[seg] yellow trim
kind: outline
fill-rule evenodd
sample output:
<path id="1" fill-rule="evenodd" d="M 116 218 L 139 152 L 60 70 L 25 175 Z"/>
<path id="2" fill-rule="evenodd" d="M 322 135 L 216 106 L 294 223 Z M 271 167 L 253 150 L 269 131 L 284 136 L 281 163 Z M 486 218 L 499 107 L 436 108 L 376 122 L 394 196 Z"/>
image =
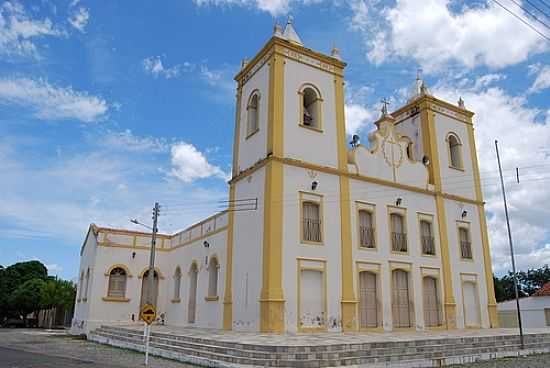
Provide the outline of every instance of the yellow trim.
<path id="1" fill-rule="evenodd" d="M 451 197 L 447 195 L 442 195 L 442 184 L 437 140 L 436 127 L 434 119 L 435 114 L 430 107 L 430 101 L 439 101 L 427 98 L 423 98 L 419 105 L 421 110 L 421 125 L 423 144 L 424 149 L 430 159 L 431 163 L 428 167 L 430 175 L 430 183 L 434 184 L 435 189 L 436 212 L 438 220 L 438 228 L 443 278 L 445 303 L 444 304 L 445 320 L 447 325 L 447 329 L 456 329 L 456 305 L 452 283 L 452 274 L 447 227 L 444 198 Z"/>
<path id="2" fill-rule="evenodd" d="M 391 254 L 400 255 L 410 255 L 409 249 L 410 250 L 408 230 L 407 212 L 407 208 L 403 207 L 400 207 L 392 205 L 387 205 L 387 218 L 389 242 L 388 241 L 389 246 L 389 250 Z M 391 218 L 392 213 L 401 216 L 403 220 L 403 227 L 404 233 L 406 237 L 407 250 L 405 252 L 399 251 L 394 251 L 393 249 L 392 236 L 393 230 Z"/>
<path id="3" fill-rule="evenodd" d="M 226 260 L 225 283 L 224 295 L 223 324 L 223 330 L 232 330 L 233 316 L 232 309 L 232 293 L 233 259 L 234 214 L 231 210 L 228 214 L 227 238 L 226 255 L 227 259 Z M 231 183 L 229 190 L 229 196 L 230 204 L 235 198 L 235 185 Z"/>
<path id="4" fill-rule="evenodd" d="M 351 213 L 350 188 L 349 177 L 346 175 L 339 175 L 340 196 L 339 201 L 340 206 L 341 236 L 341 288 L 342 292 L 341 297 L 341 307 L 342 331 L 356 331 L 358 327 L 357 320 L 357 300 L 355 294 L 353 275 L 353 251 L 352 234 Z M 332 169 L 339 173 L 347 173 L 347 156 L 344 107 L 344 81 L 342 76 L 336 75 L 334 79 L 335 104 L 336 114 L 336 124 L 338 156 L 338 169 Z M 294 160 L 290 161 L 284 160 L 288 162 L 297 162 Z"/>
<path id="5" fill-rule="evenodd" d="M 241 117 L 242 90 L 240 85 L 237 90 L 236 97 L 235 127 L 234 130 L 233 152 L 232 163 L 232 176 L 234 177 L 239 174 L 238 162 L 239 160 L 240 137 Z"/>
<path id="6" fill-rule="evenodd" d="M 381 185 L 388 186 L 393 188 L 400 189 L 433 196 L 439 195 L 444 198 L 466 203 L 477 205 L 483 204 L 484 203 L 470 198 L 443 192 L 427 189 L 399 183 L 353 173 L 347 172 L 347 169 L 342 170 L 332 167 L 323 166 L 294 159 L 275 157 L 270 156 L 261 160 L 232 179 L 231 179 L 230 183 L 234 183 L 239 182 L 263 167 L 265 167 L 269 162 L 274 161 L 282 162 L 286 165 L 313 170 L 337 176 L 344 176 L 349 178 Z"/>
<path id="7" fill-rule="evenodd" d="M 154 267 L 154 269 L 157 274 L 159 279 L 164 279 L 164 276 L 160 270 L 159 267 Z M 140 273 L 138 277 L 140 279 L 142 279 L 144 275 L 149 269 L 149 267 L 145 267 Z"/>
<path id="8" fill-rule="evenodd" d="M 478 279 L 477 274 L 473 273 L 468 273 L 464 272 L 460 273 L 461 285 L 462 300 L 463 314 L 464 327 L 467 329 L 480 329 L 481 327 L 483 317 L 482 314 L 480 296 L 479 290 Z M 474 284 L 475 288 L 476 296 L 476 300 L 479 314 L 480 324 L 472 325 L 466 325 L 466 308 L 464 300 L 464 283 L 470 283 Z M 463 276 L 467 276 L 471 277 L 475 276 L 475 281 L 469 280 L 465 280 Z"/>
<path id="9" fill-rule="evenodd" d="M 258 89 L 254 89 L 250 94 L 247 103 L 246 112 L 247 110 L 246 122 L 247 120 L 246 129 L 245 140 L 249 139 L 252 136 L 257 133 L 260 129 L 260 103 L 261 95 Z M 248 111 L 250 108 L 251 101 L 254 96 L 258 96 L 256 98 L 256 129 L 251 131 L 250 127 L 250 123 Z"/>
<path id="10" fill-rule="evenodd" d="M 129 302 L 130 300 L 129 298 L 121 297 L 102 297 L 102 300 L 106 302 Z"/>
<path id="11" fill-rule="evenodd" d="M 264 232 L 262 250 L 262 286 L 260 296 L 260 332 L 284 332 L 285 324 L 285 318 L 284 311 L 285 303 L 282 285 L 283 210 L 283 183 L 284 167 L 280 161 L 269 161 L 265 167 L 265 177 L 263 226 Z M 277 55 L 273 55 L 270 62 L 269 77 L 267 145 L 268 156 L 283 157 L 284 94 L 284 57 Z"/>
<path id="12" fill-rule="evenodd" d="M 298 125 L 303 128 L 309 129 L 318 132 L 323 132 L 323 119 L 322 115 L 323 107 L 323 99 L 319 89 L 315 85 L 311 83 L 305 83 L 298 89 L 299 101 L 299 110 Z M 304 90 L 309 88 L 313 90 L 316 95 L 315 101 L 317 102 L 316 109 L 317 107 L 317 124 L 314 126 L 304 124 L 303 118 L 304 116 Z"/>
<path id="13" fill-rule="evenodd" d="M 448 132 L 445 138 L 445 143 L 447 148 L 448 158 L 448 164 L 449 168 L 450 168 L 461 171 L 465 171 L 464 166 L 464 159 L 462 149 L 463 149 L 463 145 L 457 133 L 453 132 Z M 449 136 L 452 136 L 457 140 L 459 148 L 458 152 L 459 156 L 458 158 L 459 160 L 460 166 L 455 166 L 452 164 L 451 149 L 449 141 Z"/>
<path id="14" fill-rule="evenodd" d="M 356 313 L 358 320 L 357 322 L 358 330 L 362 332 L 383 332 L 384 311 L 383 296 L 381 282 L 381 275 L 380 264 L 378 263 L 362 261 L 356 261 L 356 276 L 357 280 L 356 291 L 358 296 L 360 296 L 360 274 L 363 272 L 368 272 L 375 275 L 376 279 L 377 311 L 377 327 L 370 327 L 366 328 L 362 327 L 361 328 L 359 308 L 360 310 L 360 298 L 358 301 L 356 307 L 357 310 Z M 372 265 L 377 266 L 373 269 L 361 269 L 359 265 Z"/>
<path id="15" fill-rule="evenodd" d="M 115 268 L 119 268 L 123 269 L 126 273 L 126 276 L 129 277 L 133 277 L 129 269 L 129 267 L 123 264 L 113 264 L 115 265 L 111 265 L 107 270 L 104 275 L 108 277 Z"/>
<path id="16" fill-rule="evenodd" d="M 467 128 L 470 150 L 470 154 L 472 162 L 472 171 L 473 171 L 476 200 L 481 203 L 477 205 L 480 227 L 483 252 L 484 272 L 487 292 L 488 306 L 487 305 L 490 321 L 490 326 L 493 328 L 499 328 L 499 322 L 494 287 L 492 265 L 486 219 L 480 177 L 474 133 L 474 128 L 470 124 Z"/>
<path id="17" fill-rule="evenodd" d="M 323 195 L 316 193 L 303 191 L 299 191 L 300 215 L 300 224 L 299 228 L 300 234 L 300 240 L 301 244 L 318 245 L 324 245 L 324 228 Z M 319 242 L 310 240 L 305 240 L 303 234 L 304 236 L 304 228 L 303 230 L 304 218 L 303 209 L 304 203 L 308 203 L 317 204 L 319 207 L 320 233 L 321 240 Z M 318 200 L 314 200 L 310 198 L 304 198 L 304 194 L 306 196 L 313 196 L 318 197 Z"/>
<path id="18" fill-rule="evenodd" d="M 297 293 L 297 332 L 310 333 L 327 331 L 328 304 L 327 295 L 328 294 L 327 287 L 326 260 L 314 258 L 309 258 L 299 257 L 297 260 L 297 273 L 296 277 Z M 301 307 L 301 271 L 308 270 L 318 271 L 322 273 L 322 280 L 323 296 L 322 300 L 323 306 L 323 317 L 324 315 L 323 325 L 318 327 L 307 327 L 305 328 L 301 327 Z M 321 264 L 321 266 L 303 266 L 301 262 L 316 262 Z"/>
<path id="19" fill-rule="evenodd" d="M 426 257 L 433 258 L 437 258 L 438 254 L 436 245 L 435 241 L 434 222 L 434 215 L 417 211 L 418 239 L 419 237 L 420 252 L 421 256 Z M 424 221 L 429 222 L 431 227 L 431 231 L 434 243 L 434 254 L 428 254 L 423 252 L 422 239 L 422 233 L 421 222 Z"/>
<path id="20" fill-rule="evenodd" d="M 248 64 L 233 78 L 241 84 L 254 73 L 254 69 L 258 70 L 256 64 L 262 63 L 267 55 L 270 53 L 275 53 L 283 57 L 287 57 L 292 60 L 321 70 L 336 75 L 341 75 L 346 64 L 339 60 L 320 53 L 277 37 L 272 37 Z M 320 62 L 318 66 L 305 62 L 301 56 L 302 54 L 308 58 L 306 59 L 313 58 Z M 285 49 L 289 51 L 285 55 Z"/>
<path id="21" fill-rule="evenodd" d="M 175 298 L 171 300 L 171 303 L 180 303 L 181 301 L 181 299 L 179 298 Z"/>
<path id="22" fill-rule="evenodd" d="M 378 241 L 376 219 L 376 205 L 368 202 L 356 201 L 356 217 L 357 239 L 358 249 L 362 250 L 371 251 L 378 251 Z M 373 233 L 374 243 L 374 247 L 366 247 L 361 244 L 360 225 L 360 211 L 365 211 L 370 213 L 371 217 Z"/>
<path id="23" fill-rule="evenodd" d="M 219 296 L 206 296 L 205 299 L 205 301 L 217 301 L 219 300 Z"/>

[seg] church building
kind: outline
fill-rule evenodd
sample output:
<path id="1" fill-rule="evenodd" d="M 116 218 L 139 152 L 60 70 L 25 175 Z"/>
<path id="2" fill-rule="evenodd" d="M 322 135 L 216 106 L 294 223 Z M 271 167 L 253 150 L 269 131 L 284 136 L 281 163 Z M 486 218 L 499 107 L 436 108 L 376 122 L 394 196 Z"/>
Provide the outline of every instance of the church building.
<path id="1" fill-rule="evenodd" d="M 229 204 L 242 198 L 258 200 L 256 211 L 222 211 L 176 234 L 158 234 L 155 266 L 156 304 L 163 323 L 174 326 L 282 333 L 319 332 L 430 330 L 498 327 L 487 226 L 474 138 L 473 112 L 467 110 L 462 99 L 455 105 L 432 96 L 420 78 L 407 104 L 390 113 L 385 105 L 366 144 L 346 136 L 344 106 L 344 64 L 336 48 L 328 56 L 304 47 L 290 20 L 284 30 L 276 25 L 274 34 L 253 59 L 244 62 L 235 78 L 237 85 L 232 177 L 229 183 Z M 151 234 L 91 225 L 81 250 L 78 291 L 72 333 L 88 333 L 100 325 L 139 322 L 139 312 L 149 288 L 147 276 Z"/>

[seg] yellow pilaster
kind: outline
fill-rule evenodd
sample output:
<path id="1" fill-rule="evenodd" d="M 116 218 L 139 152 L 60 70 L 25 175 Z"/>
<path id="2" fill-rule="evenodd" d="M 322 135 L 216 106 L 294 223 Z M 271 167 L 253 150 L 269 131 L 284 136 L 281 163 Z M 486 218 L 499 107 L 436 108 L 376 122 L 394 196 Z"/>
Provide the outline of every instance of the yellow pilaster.
<path id="1" fill-rule="evenodd" d="M 436 193 L 435 197 L 441 250 L 442 269 L 444 290 L 444 306 L 446 326 L 447 329 L 456 329 L 456 305 L 452 283 L 452 272 L 450 259 L 449 244 L 447 230 L 447 224 L 444 199 L 442 192 L 440 165 L 436 136 L 434 113 L 429 107 L 427 101 L 420 102 L 421 116 L 421 126 L 423 134 L 423 147 L 430 160 L 429 171 L 430 183 L 434 185 Z"/>
<path id="2" fill-rule="evenodd" d="M 233 250 L 233 236 L 234 212 L 229 211 L 228 214 L 226 266 L 225 291 L 223 305 L 224 303 L 223 314 L 223 328 L 226 330 L 232 330 L 232 272 Z M 235 177 L 238 173 L 238 164 L 240 135 L 240 120 L 242 93 L 242 88 L 239 82 L 239 86 L 237 90 L 236 101 L 235 126 L 233 152 L 233 159 L 232 176 Z M 234 183 L 230 185 L 229 198 L 231 204 L 235 198 L 235 190 Z"/>
<path id="3" fill-rule="evenodd" d="M 350 186 L 348 176 L 341 175 L 339 178 L 340 192 L 341 241 L 341 268 L 342 290 L 341 309 L 342 331 L 352 331 L 357 330 L 358 326 L 357 321 L 357 302 L 355 295 L 353 284 L 353 260 L 351 230 L 352 232 L 351 221 Z M 344 82 L 342 76 L 338 76 L 334 78 L 335 88 L 335 97 L 337 126 L 338 152 L 338 169 L 347 172 L 347 157 L 344 106 Z"/>
<path id="4" fill-rule="evenodd" d="M 284 306 L 285 302 L 282 285 L 282 243 L 283 221 L 283 164 L 276 160 L 271 160 L 265 167 L 264 218 L 264 231 L 262 261 L 263 268 L 262 277 L 262 286 L 260 300 L 260 332 L 284 332 L 285 325 L 284 318 Z M 275 157 L 283 157 L 283 129 L 284 97 L 284 57 L 274 54 L 270 60 L 269 69 L 268 122 L 267 152 Z"/>
<path id="5" fill-rule="evenodd" d="M 478 208 L 478 213 L 482 238 L 483 254 L 487 294 L 488 305 L 487 305 L 491 328 L 498 328 L 499 324 L 497 310 L 497 305 L 495 296 L 491 257 L 490 253 L 489 240 L 484 205 L 479 203 Z M 483 195 L 482 191 L 478 164 L 473 125 L 469 124 L 467 128 L 470 147 L 470 151 L 472 162 L 472 166 L 474 177 L 476 200 L 483 203 Z"/>

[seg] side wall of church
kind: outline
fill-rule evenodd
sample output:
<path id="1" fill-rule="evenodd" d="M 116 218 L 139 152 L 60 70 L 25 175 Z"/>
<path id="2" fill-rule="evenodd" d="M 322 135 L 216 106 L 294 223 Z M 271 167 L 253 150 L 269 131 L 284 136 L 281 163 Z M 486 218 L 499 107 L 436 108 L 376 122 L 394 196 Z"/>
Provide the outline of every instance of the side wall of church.
<path id="1" fill-rule="evenodd" d="M 190 306 L 191 278 L 191 268 L 194 263 L 198 268 L 196 296 L 195 321 L 192 326 L 222 329 L 223 301 L 223 296 L 225 292 L 227 231 L 223 230 L 195 241 L 173 250 L 168 253 L 163 271 L 165 275 L 164 287 L 166 320 L 169 325 L 182 326 L 191 325 L 188 321 L 188 314 Z M 209 295 L 209 264 L 215 256 L 218 262 L 217 299 L 207 297 L 215 295 Z M 175 271 L 178 266 L 181 272 L 179 299 L 177 301 L 175 289 L 176 284 Z M 209 246 L 204 246 L 204 241 L 208 242 Z"/>
<path id="2" fill-rule="evenodd" d="M 88 269 L 90 269 L 90 274 L 96 266 L 95 262 L 96 256 L 96 245 L 97 243 L 95 235 L 90 231 L 85 241 L 80 259 L 79 276 L 79 282 L 77 288 L 77 294 L 75 304 L 75 309 L 71 329 L 71 333 L 76 335 L 85 334 L 88 330 L 88 322 L 90 311 L 90 303 L 87 302 L 88 298 L 92 299 L 93 295 L 85 295 L 84 290 L 85 276 Z M 85 303 L 82 298 L 87 298 Z M 93 283 L 93 279 L 88 281 Z M 87 288 L 90 289 L 90 284 Z"/>
<path id="3" fill-rule="evenodd" d="M 259 331 L 260 307 L 259 303 L 262 284 L 263 270 L 262 258 L 264 217 L 265 168 L 261 168 L 235 184 L 235 199 L 258 198 L 258 209 L 254 211 L 234 211 L 233 266 L 232 290 L 233 306 L 233 329 L 237 331 Z"/>

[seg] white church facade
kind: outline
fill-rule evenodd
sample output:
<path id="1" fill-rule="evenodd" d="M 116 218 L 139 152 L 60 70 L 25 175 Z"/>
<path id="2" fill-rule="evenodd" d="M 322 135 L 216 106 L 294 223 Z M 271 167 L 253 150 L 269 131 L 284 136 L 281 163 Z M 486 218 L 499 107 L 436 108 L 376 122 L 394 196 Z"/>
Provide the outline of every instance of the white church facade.
<path id="1" fill-rule="evenodd" d="M 344 68 L 336 49 L 328 56 L 304 47 L 290 22 L 283 31 L 277 26 L 274 35 L 251 61 L 245 62 L 236 77 L 237 88 L 232 177 L 229 183 L 229 199 L 257 198 L 258 206 L 256 211 L 223 211 L 177 234 L 158 236 L 156 262 L 157 308 L 166 324 L 231 330 L 285 333 L 332 331 L 392 331 L 442 329 L 489 328 L 498 326 L 488 235 L 474 138 L 473 113 L 465 109 L 461 100 L 456 106 L 430 95 L 422 82 L 408 102 L 391 114 L 384 110 L 366 145 L 346 139 L 344 109 Z M 72 332 L 85 334 L 103 324 L 138 321 L 149 260 L 150 234 L 91 225 L 81 250 L 80 275 Z"/>

